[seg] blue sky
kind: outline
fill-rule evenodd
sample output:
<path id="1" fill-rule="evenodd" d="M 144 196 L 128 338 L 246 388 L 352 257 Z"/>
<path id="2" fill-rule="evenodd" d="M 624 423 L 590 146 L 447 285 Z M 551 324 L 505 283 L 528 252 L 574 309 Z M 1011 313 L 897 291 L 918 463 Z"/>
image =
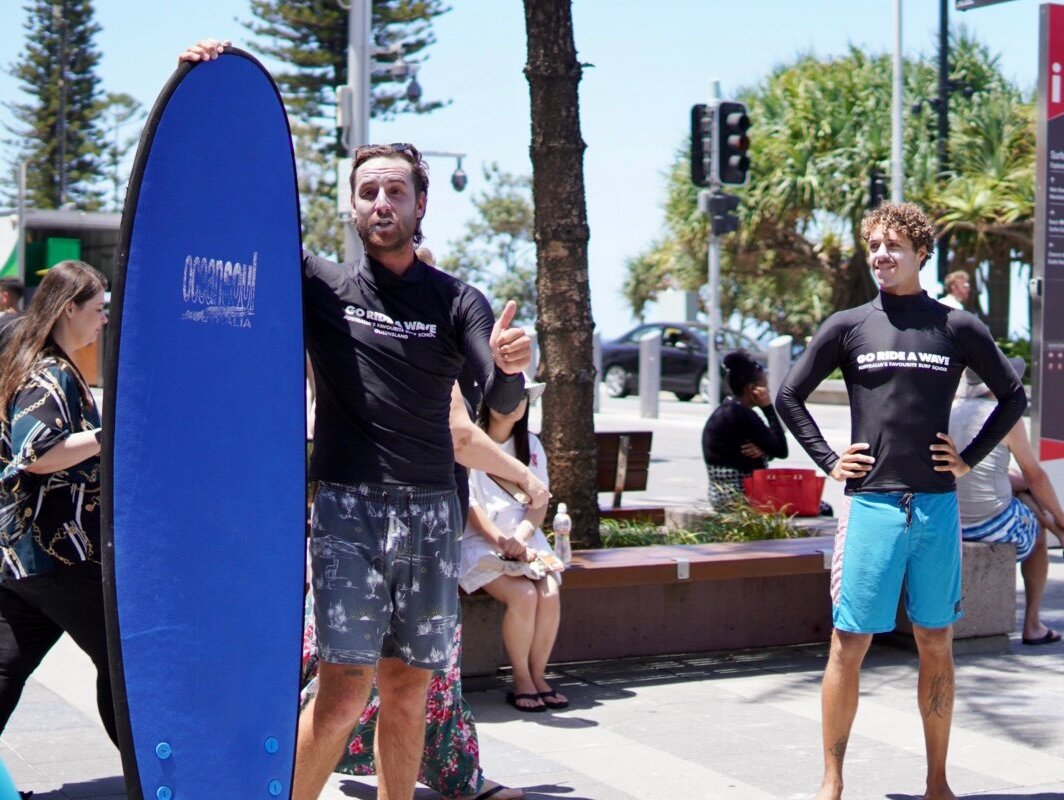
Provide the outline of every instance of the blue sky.
<path id="1" fill-rule="evenodd" d="M 893 41 L 893 0 L 743 0 L 674 0 L 652 3 L 629 0 L 573 0 L 575 37 L 580 61 L 590 64 L 580 85 L 582 133 L 586 142 L 585 175 L 591 239 L 589 253 L 594 318 L 605 337 L 623 332 L 633 320 L 619 292 L 626 259 L 644 250 L 661 232 L 664 174 L 687 135 L 690 105 L 707 99 L 712 79 L 719 80 L 725 97 L 762 80 L 773 66 L 807 50 L 823 56 L 843 53 L 851 43 L 871 52 L 889 52 Z M 465 152 L 470 183 L 464 195 L 452 192 L 448 180 L 454 161 L 434 160 L 434 183 L 425 224 L 427 243 L 440 254 L 463 232 L 463 223 L 471 216 L 470 195 L 483 185 L 480 165 L 496 161 L 509 172 L 529 173 L 529 92 L 523 73 L 525 50 L 523 6 L 518 0 L 452 0 L 453 10 L 435 23 L 437 40 L 419 77 L 427 98 L 451 100 L 449 107 L 430 115 L 370 123 L 371 141 L 412 141 L 424 149 Z M 128 92 L 149 107 L 174 67 L 176 54 L 187 44 L 206 35 L 229 39 L 251 49 L 252 37 L 240 23 L 250 18 L 248 0 L 95 0 L 96 17 L 103 29 L 97 41 L 103 56 L 99 71 L 105 91 Z M 1038 44 L 1038 2 L 1019 0 L 961 13 L 950 2 L 950 25 L 964 24 L 1001 56 L 1004 73 L 1025 87 L 1034 87 Z M 933 53 L 937 43 L 938 1 L 903 0 L 903 36 L 906 53 Z M 0 27 L 0 49 L 9 65 L 24 46 L 22 2 L 0 0 L 5 24 Z M 22 100 L 17 84 L 5 71 L 0 76 L 0 101 Z M 0 121 L 11 122 L 7 109 L 0 109 Z"/>

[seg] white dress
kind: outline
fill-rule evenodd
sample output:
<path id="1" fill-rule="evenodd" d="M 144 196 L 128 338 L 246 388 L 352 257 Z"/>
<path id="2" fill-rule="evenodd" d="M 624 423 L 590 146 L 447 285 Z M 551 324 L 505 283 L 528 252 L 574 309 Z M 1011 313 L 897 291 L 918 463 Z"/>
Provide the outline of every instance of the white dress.
<path id="1" fill-rule="evenodd" d="M 497 484 L 485 473 L 478 470 L 471 470 L 469 475 L 470 507 L 480 507 L 503 533 L 512 536 L 518 525 L 525 517 L 527 509 Z M 495 545 L 478 533 L 467 522 L 462 541 L 462 554 L 459 584 L 464 591 L 472 593 L 500 575 L 499 570 L 487 570 L 479 567 L 480 558 L 496 553 Z M 529 468 L 544 485 L 549 485 L 545 453 L 538 437 L 529 432 Z M 541 529 L 537 529 L 527 544 L 532 549 L 542 552 L 551 552 L 550 544 Z M 513 457 L 515 451 L 513 437 L 500 445 L 502 450 Z"/>

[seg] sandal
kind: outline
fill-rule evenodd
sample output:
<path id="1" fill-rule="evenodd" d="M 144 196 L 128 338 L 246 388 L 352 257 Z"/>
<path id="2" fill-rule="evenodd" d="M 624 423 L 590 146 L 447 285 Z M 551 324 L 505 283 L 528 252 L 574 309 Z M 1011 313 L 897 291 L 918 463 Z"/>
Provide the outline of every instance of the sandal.
<path id="1" fill-rule="evenodd" d="M 1052 629 L 1047 628 L 1047 632 L 1044 636 L 1036 638 L 1021 638 L 1022 644 L 1030 646 L 1036 646 L 1056 643 L 1062 641 L 1062 634 Z"/>
<path id="2" fill-rule="evenodd" d="M 509 791 L 515 791 L 519 793 L 514 797 L 519 798 L 524 797 L 524 792 L 520 789 L 515 790 L 500 784 L 485 779 L 485 785 L 492 782 L 492 786 L 479 794 L 475 796 L 464 796 L 463 800 L 487 800 L 495 797 L 502 792 Z"/>
<path id="3" fill-rule="evenodd" d="M 547 711 L 547 706 L 542 700 L 540 695 L 536 693 L 515 694 L 514 692 L 507 692 L 505 698 L 507 703 L 519 712 L 530 713 L 540 713 Z M 522 706 L 517 703 L 521 700 L 532 700 L 539 701 L 540 704 L 535 706 Z"/>
<path id="4" fill-rule="evenodd" d="M 568 708 L 570 704 L 568 700 L 553 700 L 550 698 L 555 698 L 559 696 L 557 690 L 552 690 L 548 692 L 541 692 L 537 695 L 543 702 L 546 709 L 559 710 Z"/>

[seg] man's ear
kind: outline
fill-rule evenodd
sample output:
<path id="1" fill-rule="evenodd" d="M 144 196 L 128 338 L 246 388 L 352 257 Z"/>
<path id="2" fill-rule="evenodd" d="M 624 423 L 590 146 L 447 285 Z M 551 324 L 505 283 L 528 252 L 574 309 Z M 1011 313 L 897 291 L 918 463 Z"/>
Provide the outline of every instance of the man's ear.
<path id="1" fill-rule="evenodd" d="M 427 192 L 422 192 L 418 195 L 416 215 L 418 220 L 422 220 L 426 212 L 427 204 Z"/>

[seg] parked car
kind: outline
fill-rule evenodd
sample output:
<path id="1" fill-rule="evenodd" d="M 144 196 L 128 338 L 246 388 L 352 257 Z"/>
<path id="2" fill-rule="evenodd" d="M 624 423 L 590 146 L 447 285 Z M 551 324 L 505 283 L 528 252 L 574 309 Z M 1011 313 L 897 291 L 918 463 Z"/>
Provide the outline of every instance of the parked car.
<path id="1" fill-rule="evenodd" d="M 649 333 L 658 332 L 662 337 L 661 360 L 661 390 L 673 392 L 680 401 L 689 401 L 697 395 L 708 398 L 709 382 L 706 376 L 708 354 L 707 345 L 708 334 L 706 324 L 685 322 L 659 322 L 640 325 L 617 339 L 602 344 L 602 380 L 610 397 L 622 397 L 639 392 L 639 340 Z M 725 328 L 718 332 L 717 349 L 720 356 L 741 348 L 746 349 L 762 366 L 767 367 L 767 353 L 757 341 L 738 331 Z M 722 384 L 723 393 L 727 393 L 727 388 Z"/>

